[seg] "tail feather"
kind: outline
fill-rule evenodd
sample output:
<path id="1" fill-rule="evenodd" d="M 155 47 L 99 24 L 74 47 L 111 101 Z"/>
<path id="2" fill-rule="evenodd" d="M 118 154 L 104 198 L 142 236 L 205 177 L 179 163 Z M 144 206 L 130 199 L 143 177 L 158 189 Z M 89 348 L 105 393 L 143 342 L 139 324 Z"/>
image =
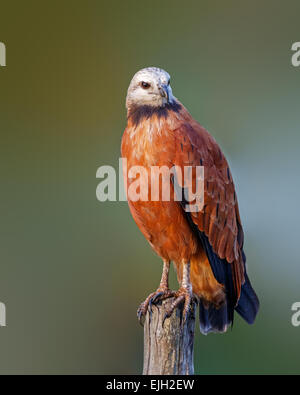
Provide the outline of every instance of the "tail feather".
<path id="1" fill-rule="evenodd" d="M 245 278 L 245 282 L 242 286 L 240 299 L 237 306 L 234 308 L 227 302 L 219 308 L 217 308 L 212 304 L 208 305 L 201 300 L 200 299 L 199 308 L 200 330 L 202 334 L 207 334 L 211 332 L 218 333 L 226 332 L 229 326 L 233 324 L 234 309 L 238 312 L 241 317 L 249 324 L 253 324 L 259 309 L 259 301 L 257 296 L 251 285 L 249 278 L 246 273 Z"/>
<path id="2" fill-rule="evenodd" d="M 200 299 L 199 308 L 200 330 L 202 334 L 206 335 L 211 332 L 216 333 L 221 333 L 226 332 L 228 327 L 232 324 L 233 317 L 228 308 L 227 303 L 217 309 L 213 304 L 205 305 Z"/>
<path id="3" fill-rule="evenodd" d="M 232 272 L 231 265 L 224 259 L 220 259 L 214 252 L 205 235 L 201 232 L 198 232 L 206 252 L 213 272 L 218 282 L 224 285 L 226 294 L 226 301 L 221 308 L 217 308 L 212 304 L 207 305 L 207 304 L 200 303 L 200 310 L 199 314 L 200 322 L 200 329 L 202 333 L 206 334 L 210 332 L 225 332 L 229 326 L 233 324 L 234 310 L 236 310 L 243 319 L 249 324 L 253 324 L 259 309 L 259 301 L 257 296 L 251 285 L 250 281 L 246 272 L 246 267 L 244 266 L 245 281 L 241 288 L 241 293 L 237 303 L 236 304 L 235 292 L 232 277 Z M 244 265 L 246 262 L 246 256 L 242 252 Z"/>
<path id="4" fill-rule="evenodd" d="M 245 282 L 242 286 L 242 290 L 241 295 L 236 308 L 235 309 L 242 317 L 248 324 L 253 324 L 255 320 L 257 313 L 259 309 L 259 301 L 257 296 L 251 285 L 250 281 L 246 273 L 245 275 Z"/>
<path id="5" fill-rule="evenodd" d="M 209 303 L 205 300 L 201 299 L 201 291 L 197 292 L 198 281 L 201 277 L 199 272 L 201 265 L 197 262 L 192 262 L 193 268 L 191 279 L 192 279 L 193 287 L 200 298 L 200 307 L 199 311 L 200 325 L 200 329 L 202 333 L 206 334 L 210 332 L 225 332 L 229 326 L 233 324 L 234 314 L 235 309 L 247 323 L 252 324 L 254 321 L 259 309 L 259 301 L 257 296 L 252 287 L 246 272 L 246 257 L 242 248 L 242 257 L 244 265 L 244 273 L 245 281 L 241 287 L 241 291 L 239 298 L 235 291 L 233 280 L 233 276 L 231 264 L 226 261 L 226 259 L 221 259 L 214 251 L 206 235 L 197 228 L 188 214 L 187 218 L 191 226 L 198 235 L 205 252 L 215 279 L 224 286 L 225 294 L 225 302 L 219 307 L 212 303 Z M 242 246 L 242 238 L 240 241 Z"/>

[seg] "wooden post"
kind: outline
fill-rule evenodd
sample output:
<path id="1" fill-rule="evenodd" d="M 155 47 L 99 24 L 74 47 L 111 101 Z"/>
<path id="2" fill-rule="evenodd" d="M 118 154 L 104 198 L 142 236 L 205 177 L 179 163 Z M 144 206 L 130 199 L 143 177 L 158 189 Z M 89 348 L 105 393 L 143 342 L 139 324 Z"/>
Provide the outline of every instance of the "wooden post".
<path id="1" fill-rule="evenodd" d="M 171 305 L 175 298 L 170 298 L 152 306 L 152 315 L 148 311 L 145 318 L 144 329 L 144 362 L 143 375 L 190 375 L 194 374 L 193 352 L 194 342 L 195 314 L 196 305 L 194 304 L 184 325 L 181 324 L 182 313 L 183 305 L 176 308 L 171 317 L 166 319 L 163 326 L 163 319 L 167 310 Z"/>

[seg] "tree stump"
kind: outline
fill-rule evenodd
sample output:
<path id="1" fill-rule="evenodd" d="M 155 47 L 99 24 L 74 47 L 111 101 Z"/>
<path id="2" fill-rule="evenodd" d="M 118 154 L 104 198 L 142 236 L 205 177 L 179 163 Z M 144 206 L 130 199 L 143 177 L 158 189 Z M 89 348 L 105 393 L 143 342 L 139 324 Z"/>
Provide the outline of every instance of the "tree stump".
<path id="1" fill-rule="evenodd" d="M 173 313 L 171 317 L 166 319 L 163 326 L 163 320 L 166 312 L 174 300 L 174 298 L 169 298 L 152 306 L 152 314 L 148 311 L 145 318 L 144 329 L 144 362 L 143 375 L 190 375 L 194 374 L 194 364 L 193 360 L 194 356 L 193 350 L 194 344 L 195 313 L 196 305 L 194 301 L 192 308 L 184 325 L 182 325 L 182 317 L 183 305 L 178 306 Z"/>

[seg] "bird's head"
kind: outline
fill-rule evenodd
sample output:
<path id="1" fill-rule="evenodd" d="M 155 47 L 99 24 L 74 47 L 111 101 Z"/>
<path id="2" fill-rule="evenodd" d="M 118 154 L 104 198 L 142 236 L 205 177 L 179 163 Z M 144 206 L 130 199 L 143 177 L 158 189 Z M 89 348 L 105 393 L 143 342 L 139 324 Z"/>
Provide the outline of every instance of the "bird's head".
<path id="1" fill-rule="evenodd" d="M 126 106 L 128 110 L 134 107 L 143 106 L 157 107 L 155 108 L 164 107 L 168 104 L 172 104 L 175 101 L 170 84 L 170 75 L 165 71 L 159 68 L 153 67 L 145 68 L 137 72 L 132 79 L 128 89 L 126 101 Z"/>

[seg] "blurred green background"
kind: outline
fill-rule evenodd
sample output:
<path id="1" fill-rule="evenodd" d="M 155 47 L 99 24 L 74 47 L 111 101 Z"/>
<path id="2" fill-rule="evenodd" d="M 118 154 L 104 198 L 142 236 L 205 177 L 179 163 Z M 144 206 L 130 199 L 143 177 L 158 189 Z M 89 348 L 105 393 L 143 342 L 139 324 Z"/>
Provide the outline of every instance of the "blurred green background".
<path id="1" fill-rule="evenodd" d="M 261 309 L 255 325 L 250 327 L 237 316 L 233 330 L 224 335 L 203 336 L 197 331 L 195 350 L 196 373 L 300 373 L 300 329 L 291 325 L 291 305 L 300 299 L 299 224 L 299 143 L 300 68 L 291 67 L 291 44 L 300 40 L 299 25 L 300 1 L 167 1 L 102 1 L 98 0 L 48 1 L 2 1 L 0 5 L 0 40 L 7 46 L 7 67 L 0 69 L 1 190 L 0 205 L 0 299 L 7 307 L 7 327 L 0 329 L 0 373 L 141 374 L 143 353 L 143 332 L 136 319 L 136 307 L 158 285 L 162 266 L 132 220 L 126 202 L 99 203 L 96 199 L 96 169 L 103 164 L 117 167 L 122 133 L 126 124 L 125 99 L 127 87 L 133 74 L 142 67 L 159 66 L 171 73 L 173 92 L 190 111 L 217 139 L 230 162 L 236 185 L 246 238 L 245 245 L 250 276 L 261 301 Z M 172 286 L 177 286 L 173 273 Z"/>

